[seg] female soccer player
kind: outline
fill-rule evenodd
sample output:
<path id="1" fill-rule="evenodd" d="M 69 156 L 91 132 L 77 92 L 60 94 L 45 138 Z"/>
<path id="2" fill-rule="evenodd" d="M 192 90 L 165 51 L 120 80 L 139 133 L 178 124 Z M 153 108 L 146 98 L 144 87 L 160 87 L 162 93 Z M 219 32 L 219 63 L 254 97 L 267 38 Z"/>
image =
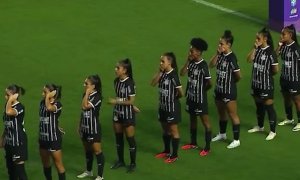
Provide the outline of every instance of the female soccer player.
<path id="1" fill-rule="evenodd" d="M 264 130 L 264 119 L 265 111 L 267 111 L 269 119 L 270 127 L 270 132 L 266 139 L 267 140 L 271 140 L 277 135 L 275 130 L 276 126 L 276 114 L 275 110 L 273 106 L 274 84 L 273 76 L 278 72 L 278 63 L 277 58 L 275 54 L 272 37 L 269 31 L 265 28 L 264 28 L 257 33 L 253 49 L 251 51 L 248 55 L 247 60 L 248 62 L 253 63 L 252 70 L 252 95 L 254 99 L 256 106 L 257 124 L 258 125 L 247 131 L 250 133 L 258 132 Z"/>
<path id="2" fill-rule="evenodd" d="M 181 120 L 181 108 L 179 98 L 181 98 L 183 95 L 182 87 L 178 76 L 176 58 L 173 52 L 167 52 L 162 55 L 160 59 L 160 66 L 159 71 L 152 80 L 151 85 L 154 86 L 158 84 L 159 90 L 159 110 L 158 114 L 160 123 L 162 127 L 163 133 L 164 151 L 155 155 L 156 158 L 167 158 L 164 163 L 171 163 L 175 162 L 178 158 L 178 152 L 179 142 L 180 138 L 178 128 L 178 124 Z M 172 153 L 171 151 L 170 144 L 172 141 Z"/>
<path id="3" fill-rule="evenodd" d="M 197 116 L 200 116 L 203 125 L 205 129 L 205 140 L 206 144 L 203 150 L 200 151 L 200 156 L 207 156 L 210 150 L 211 134 L 211 128 L 208 115 L 207 90 L 211 88 L 211 78 L 207 63 L 202 56 L 203 52 L 207 50 L 208 47 L 207 42 L 200 38 L 193 38 L 190 43 L 191 45 L 190 51 L 187 60 L 185 64 L 180 71 L 180 75 L 182 76 L 188 73 L 188 80 L 186 94 L 186 110 L 190 115 L 190 128 L 191 142 L 181 147 L 181 148 L 185 150 L 190 149 L 194 149 L 198 147 L 197 142 Z"/>
<path id="4" fill-rule="evenodd" d="M 211 59 L 210 63 L 210 67 L 216 67 L 217 79 L 216 77 L 215 96 L 215 102 L 218 110 L 219 118 L 220 118 L 219 123 L 220 131 L 217 136 L 212 139 L 212 141 L 218 141 L 226 138 L 227 116 L 228 115 L 232 121 L 233 127 L 234 140 L 226 147 L 230 149 L 238 147 L 240 144 L 239 136 L 240 132 L 240 121 L 239 117 L 237 113 L 237 101 L 236 103 L 237 95 L 237 90 L 236 83 L 241 79 L 240 71 L 235 54 L 232 52 L 231 47 L 232 47 L 234 38 L 229 30 L 226 30 L 223 35 L 220 39 L 216 55 Z"/>
<path id="5" fill-rule="evenodd" d="M 27 136 L 25 132 L 24 123 L 25 108 L 19 101 L 19 96 L 24 95 L 25 91 L 23 88 L 17 85 L 11 85 L 6 88 L 5 93 L 6 103 L 3 117 L 4 125 L 5 129 L 2 135 L 3 141 L 0 145 L 5 148 L 5 154 L 7 170 L 8 170 L 9 179 L 12 180 L 18 179 L 19 180 L 27 180 L 27 175 L 25 171 L 25 162 L 28 157 L 27 142 Z"/>
<path id="6" fill-rule="evenodd" d="M 133 77 L 131 61 L 129 59 L 125 59 L 118 62 L 115 68 L 116 79 L 114 81 L 114 85 L 116 96 L 115 98 L 110 98 L 108 103 L 114 105 L 113 118 L 113 126 L 115 134 L 117 151 L 118 159 L 111 167 L 111 169 L 117 169 L 125 166 L 124 155 L 124 141 L 123 134 L 125 133 L 126 138 L 129 145 L 130 159 L 130 164 L 127 169 L 127 172 L 130 173 L 134 172 L 136 167 L 136 143 L 134 135 L 135 135 L 135 110 L 133 105 L 135 100 L 135 85 Z"/>
<path id="7" fill-rule="evenodd" d="M 79 127 L 79 131 L 83 144 L 85 150 L 86 162 L 86 171 L 76 177 L 78 178 L 93 177 L 92 167 L 93 161 L 93 156 L 96 156 L 98 171 L 97 178 L 94 180 L 102 180 L 103 178 L 104 161 L 104 157 L 101 146 L 101 128 L 99 120 L 99 113 L 101 105 L 102 99 L 102 87 L 100 77 L 97 75 L 89 75 L 84 82 L 85 90 L 82 101 L 81 106 L 82 109 L 81 116 Z"/>
<path id="8" fill-rule="evenodd" d="M 65 169 L 62 160 L 62 132 L 59 126 L 59 117 L 61 113 L 62 105 L 60 102 L 61 94 L 61 87 L 54 84 L 48 84 L 44 86 L 42 94 L 43 98 L 40 104 L 39 114 L 40 118 L 39 133 L 39 143 L 40 149 L 39 149 L 42 162 L 43 166 L 44 174 L 47 180 L 52 180 L 51 169 L 51 165 L 50 158 L 52 158 L 56 167 L 58 174 L 59 180 L 65 180 Z"/>
<path id="9" fill-rule="evenodd" d="M 283 62 L 282 64 L 280 81 L 282 96 L 283 94 L 286 115 L 286 119 L 279 123 L 280 126 L 294 123 L 293 117 L 292 104 L 293 101 L 295 105 L 297 113 L 298 121 L 297 125 L 291 130 L 296 131 L 300 131 L 300 48 L 297 40 L 296 31 L 294 25 L 284 27 L 281 33 L 281 39 L 279 45 L 277 49 L 278 55 L 280 55 Z"/>

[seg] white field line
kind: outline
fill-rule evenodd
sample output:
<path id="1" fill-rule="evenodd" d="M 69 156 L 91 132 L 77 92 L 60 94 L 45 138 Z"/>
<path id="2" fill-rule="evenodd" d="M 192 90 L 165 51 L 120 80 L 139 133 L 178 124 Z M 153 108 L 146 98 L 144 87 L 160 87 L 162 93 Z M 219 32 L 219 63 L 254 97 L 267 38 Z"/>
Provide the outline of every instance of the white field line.
<path id="1" fill-rule="evenodd" d="M 229 9 L 216 4 L 211 3 L 203 0 L 191 0 L 199 4 L 201 4 L 218 10 L 231 14 L 235 15 L 242 18 L 247 19 L 260 24 L 265 25 L 266 23 L 266 22 L 262 20 L 245 14 Z"/>

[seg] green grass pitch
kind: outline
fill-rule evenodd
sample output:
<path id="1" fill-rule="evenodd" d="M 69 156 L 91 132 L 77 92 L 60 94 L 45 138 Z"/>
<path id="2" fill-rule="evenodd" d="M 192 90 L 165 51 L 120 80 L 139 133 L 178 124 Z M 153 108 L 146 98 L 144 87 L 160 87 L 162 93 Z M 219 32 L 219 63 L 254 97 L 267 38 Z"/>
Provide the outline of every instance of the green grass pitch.
<path id="1" fill-rule="evenodd" d="M 0 90 L 4 90 L 8 84 L 15 83 L 24 86 L 28 92 L 21 99 L 26 108 L 25 125 L 29 139 L 29 159 L 26 163 L 26 169 L 30 180 L 38 180 L 43 179 L 42 166 L 38 152 L 38 108 L 43 85 L 52 82 L 63 86 L 63 94 L 62 98 L 63 108 L 60 124 L 66 131 L 63 141 L 63 159 L 67 174 L 67 179 L 73 180 L 85 167 L 85 159 L 81 142 L 76 132 L 79 119 L 81 98 L 84 78 L 88 75 L 97 73 L 102 77 L 104 98 L 100 116 L 103 132 L 103 149 L 106 161 L 104 176 L 107 180 L 190 179 L 209 179 L 213 180 L 226 179 L 295 179 L 300 178 L 299 165 L 299 134 L 291 131 L 291 126 L 278 128 L 277 137 L 271 142 L 264 141 L 267 134 L 248 134 L 246 130 L 256 123 L 254 103 L 250 95 L 250 79 L 251 65 L 246 63 L 246 56 L 252 46 L 256 32 L 261 29 L 263 25 L 196 3 L 191 0 L 84 0 L 36 0 L 18 1 L 2 0 L 0 4 Z M 184 64 L 189 46 L 189 42 L 192 37 L 201 37 L 207 40 L 210 48 L 203 55 L 207 61 L 215 52 L 219 38 L 225 29 L 231 29 L 235 38 L 233 49 L 237 56 L 243 78 L 238 84 L 238 110 L 241 121 L 241 147 L 229 151 L 224 142 L 212 143 L 212 151 L 208 157 L 201 158 L 196 150 L 186 152 L 179 150 L 180 159 L 174 164 L 168 165 L 154 158 L 154 154 L 162 149 L 161 131 L 157 118 L 157 109 L 158 105 L 157 88 L 149 87 L 150 80 L 158 68 L 160 55 L 168 50 L 176 53 L 179 66 Z M 132 174 L 126 174 L 124 169 L 110 171 L 109 167 L 116 157 L 112 124 L 112 107 L 106 103 L 108 98 L 114 96 L 113 90 L 114 68 L 117 61 L 126 57 L 132 59 L 137 91 L 136 103 L 142 111 L 137 117 L 136 137 L 138 146 L 137 163 L 137 171 Z M 268 6 L 267 0 L 252 0 L 248 1 L 234 0 L 206 0 L 249 15 L 267 22 Z M 209 110 L 214 134 L 218 133 L 218 121 L 211 89 L 209 95 Z M 275 97 L 275 105 L 279 120 L 284 119 L 284 113 L 277 74 Z M 181 145 L 189 141 L 188 127 L 189 123 L 187 114 L 183 111 L 181 127 Z M 3 149 L 0 149 L 0 179 L 7 179 Z M 204 145 L 203 129 L 199 121 L 198 144 Z M 229 139 L 232 139 L 231 124 L 227 127 Z M 4 109 L 5 97 L 0 100 L 0 109 Z M 276 43 L 279 38 L 279 34 L 274 32 L 273 37 Z M 125 155 L 127 162 L 129 154 L 126 142 Z M 182 82 L 185 88 L 186 77 L 181 77 Z M 57 178 L 56 172 L 53 166 L 53 178 Z M 268 131 L 269 127 L 266 119 L 265 126 Z M 215 77 L 215 70 L 211 70 L 211 74 Z M 3 130 L 3 123 L 0 123 L 0 130 Z M 183 108 L 185 100 L 182 99 Z M 94 174 L 96 169 L 94 164 Z"/>

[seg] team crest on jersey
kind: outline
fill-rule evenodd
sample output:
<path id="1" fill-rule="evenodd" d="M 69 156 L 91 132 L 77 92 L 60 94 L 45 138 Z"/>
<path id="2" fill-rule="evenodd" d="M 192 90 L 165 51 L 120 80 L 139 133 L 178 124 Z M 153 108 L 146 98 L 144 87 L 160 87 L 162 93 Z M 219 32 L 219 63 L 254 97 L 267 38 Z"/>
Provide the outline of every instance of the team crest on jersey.
<path id="1" fill-rule="evenodd" d="M 124 94 L 126 91 L 126 90 L 127 89 L 123 88 L 119 91 Z"/>
<path id="2" fill-rule="evenodd" d="M 224 69 L 227 65 L 227 62 L 225 60 L 222 64 L 222 66 Z"/>
<path id="3" fill-rule="evenodd" d="M 195 69 L 197 70 L 194 70 L 193 74 L 196 75 L 199 73 L 199 70 Z"/>
<path id="4" fill-rule="evenodd" d="M 266 55 L 264 53 L 261 57 L 261 61 L 262 59 L 263 61 L 266 60 Z"/>
<path id="5" fill-rule="evenodd" d="M 168 85 L 169 83 L 168 79 L 167 81 L 166 79 L 163 84 Z"/>
<path id="6" fill-rule="evenodd" d="M 287 55 L 288 58 L 292 57 L 292 53 L 290 52 L 288 52 Z"/>

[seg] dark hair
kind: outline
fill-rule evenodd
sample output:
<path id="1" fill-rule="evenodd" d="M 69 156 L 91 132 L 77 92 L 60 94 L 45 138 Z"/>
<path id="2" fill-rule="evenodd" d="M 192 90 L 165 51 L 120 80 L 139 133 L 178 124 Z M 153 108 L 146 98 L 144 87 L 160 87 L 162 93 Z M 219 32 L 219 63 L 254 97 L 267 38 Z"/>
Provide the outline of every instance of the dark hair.
<path id="1" fill-rule="evenodd" d="M 225 30 L 223 35 L 224 36 L 220 37 L 226 41 L 226 43 L 230 43 L 232 47 L 233 44 L 234 38 L 232 35 L 232 32 L 229 30 Z"/>
<path id="2" fill-rule="evenodd" d="M 126 58 L 126 59 L 119 61 L 119 63 L 122 67 L 126 69 L 126 72 L 129 78 L 131 78 L 133 81 L 133 74 L 132 67 L 130 59 Z"/>
<path id="3" fill-rule="evenodd" d="M 298 43 L 297 39 L 296 30 L 294 24 L 292 24 L 283 28 L 285 29 L 283 30 L 287 30 L 288 32 L 292 34 L 292 41 L 293 39 L 296 43 L 297 45 Z"/>
<path id="4" fill-rule="evenodd" d="M 46 84 L 45 87 L 46 88 L 51 92 L 55 90 L 56 92 L 55 96 L 53 97 L 57 100 L 59 100 L 61 98 L 62 88 L 61 86 L 53 84 Z"/>
<path id="5" fill-rule="evenodd" d="M 175 54 L 172 52 L 167 52 L 163 54 L 164 57 L 165 55 L 170 62 L 171 60 L 171 66 L 178 74 L 178 69 L 177 65 L 176 58 Z"/>
<path id="6" fill-rule="evenodd" d="M 98 91 L 102 100 L 102 85 L 101 80 L 98 74 L 94 74 L 96 75 L 91 75 L 87 77 L 88 81 L 89 79 L 94 86 L 95 84 L 95 88 L 97 91 L 97 93 Z"/>
<path id="7" fill-rule="evenodd" d="M 193 38 L 190 43 L 191 46 L 202 52 L 207 50 L 208 49 L 208 45 L 206 41 L 200 38 Z"/>
<path id="8" fill-rule="evenodd" d="M 258 32 L 258 33 L 264 35 L 262 36 L 267 38 L 267 44 L 272 48 L 270 49 L 274 50 L 274 46 L 272 37 L 270 32 L 265 26 L 263 29 Z"/>
<path id="9" fill-rule="evenodd" d="M 15 84 L 11 84 L 13 85 L 9 85 L 6 89 L 8 90 L 13 94 L 19 93 L 17 94 L 21 95 L 24 95 L 25 93 L 25 89 L 24 88 L 19 86 Z"/>

